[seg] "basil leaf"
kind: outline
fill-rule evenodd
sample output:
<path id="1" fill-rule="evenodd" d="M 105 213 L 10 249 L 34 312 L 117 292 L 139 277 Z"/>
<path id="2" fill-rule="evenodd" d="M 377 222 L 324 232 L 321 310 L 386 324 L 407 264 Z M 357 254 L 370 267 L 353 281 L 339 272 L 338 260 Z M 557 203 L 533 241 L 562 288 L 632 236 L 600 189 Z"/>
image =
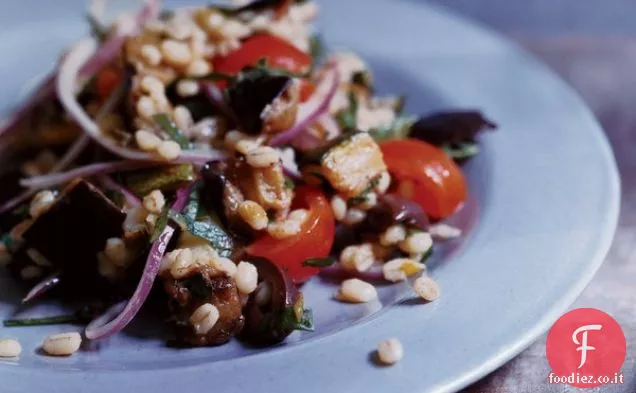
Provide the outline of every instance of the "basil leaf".
<path id="1" fill-rule="evenodd" d="M 193 235 L 208 241 L 215 250 L 223 257 L 227 257 L 231 256 L 233 249 L 233 240 L 220 226 L 215 223 L 208 222 L 196 221 L 185 215 L 176 213 L 171 213 L 170 216 L 183 230 L 186 230 Z"/>
<path id="2" fill-rule="evenodd" d="M 422 264 L 425 264 L 432 255 L 433 253 L 433 247 L 430 247 L 428 251 L 422 256 L 419 262 Z"/>
<path id="3" fill-rule="evenodd" d="M 295 184 L 294 180 L 289 177 L 285 176 L 285 188 L 288 189 L 293 189 L 295 188 Z"/>
<path id="4" fill-rule="evenodd" d="M 382 141 L 392 139 L 402 139 L 408 137 L 411 130 L 411 128 L 416 121 L 416 118 L 412 116 L 396 116 L 393 122 L 389 125 L 372 130 L 368 133 L 377 141 Z"/>
<path id="5" fill-rule="evenodd" d="M 156 189 L 166 192 L 174 191 L 188 184 L 194 180 L 196 175 L 192 165 L 188 164 L 182 164 L 178 165 L 168 165 L 155 168 L 146 169 L 125 173 L 122 177 L 122 184 L 136 195 L 142 198 L 152 191 Z"/>
<path id="6" fill-rule="evenodd" d="M 327 257 L 323 258 L 310 258 L 306 260 L 302 263 L 303 266 L 308 267 L 313 267 L 322 268 L 331 266 L 336 263 L 336 259 L 333 257 Z"/>
<path id="7" fill-rule="evenodd" d="M 351 206 L 355 206 L 366 202 L 368 194 L 374 190 L 378 185 L 380 180 L 380 176 L 376 176 L 370 180 L 366 188 L 356 196 L 348 200 L 348 202 Z"/>
<path id="8" fill-rule="evenodd" d="M 326 49 L 322 38 L 319 34 L 315 34 L 311 37 L 310 44 L 310 56 L 312 57 L 314 67 L 326 54 Z"/>
<path id="9" fill-rule="evenodd" d="M 190 149 L 190 141 L 185 137 L 180 129 L 179 129 L 168 115 L 164 113 L 160 113 L 153 116 L 153 120 L 170 136 L 170 138 L 177 142 L 182 149 Z"/>
<path id="10" fill-rule="evenodd" d="M 339 124 L 343 130 L 349 130 L 349 131 L 357 129 L 357 118 L 358 102 L 357 98 L 353 92 L 350 92 L 348 97 L 349 99 L 349 106 L 346 110 L 342 111 L 336 115 L 336 119 Z"/>
<path id="11" fill-rule="evenodd" d="M 156 222 L 150 238 L 150 243 L 154 243 L 159 237 L 168 224 L 169 219 L 171 214 L 171 210 L 170 206 L 166 205 L 163 209 Z"/>
<path id="12" fill-rule="evenodd" d="M 0 243 L 4 244 L 5 247 L 10 250 L 13 249 L 14 243 L 15 243 L 13 237 L 9 234 L 11 233 L 4 233 L 0 239 Z"/>
<path id="13" fill-rule="evenodd" d="M 90 13 L 87 13 L 86 16 L 87 21 L 90 27 L 90 32 L 91 36 L 95 38 L 99 42 L 103 42 L 107 39 L 108 33 L 108 29 Z"/>
<path id="14" fill-rule="evenodd" d="M 192 190 L 189 196 L 188 202 L 185 207 L 182 213 L 185 217 L 187 217 L 192 220 L 196 220 L 199 216 L 200 202 L 200 192 L 197 184 L 192 189 Z"/>
<path id="15" fill-rule="evenodd" d="M 445 152 L 452 158 L 457 161 L 467 160 L 477 155 L 480 151 L 478 144 L 474 142 L 464 142 L 466 143 L 452 144 L 446 144 L 442 147 Z"/>

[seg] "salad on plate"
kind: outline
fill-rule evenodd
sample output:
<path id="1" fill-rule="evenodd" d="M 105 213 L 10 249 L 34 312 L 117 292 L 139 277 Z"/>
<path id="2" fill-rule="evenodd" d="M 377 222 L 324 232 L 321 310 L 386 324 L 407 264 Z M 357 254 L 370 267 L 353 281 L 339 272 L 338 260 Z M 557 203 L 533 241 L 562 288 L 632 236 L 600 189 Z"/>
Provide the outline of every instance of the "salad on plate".
<path id="1" fill-rule="evenodd" d="M 234 338 L 259 346 L 279 343 L 295 330 L 313 330 L 312 313 L 303 303 L 302 285 L 317 275 L 328 274 L 343 279 L 334 301 L 359 304 L 376 299 L 375 281 L 400 282 L 421 275 L 413 287 L 425 300 L 435 300 L 440 289 L 425 273 L 425 263 L 433 251 L 433 242 L 461 236 L 461 231 L 442 222 L 462 208 L 469 192 L 460 165 L 479 152 L 477 136 L 497 126 L 475 110 L 455 110 L 418 116 L 403 113 L 405 96 L 376 94 L 372 72 L 362 58 L 351 52 L 327 52 L 312 24 L 319 10 L 313 1 L 259 0 L 250 3 L 163 10 L 157 0 L 147 0 L 137 12 L 120 15 L 113 23 L 102 20 L 99 3 L 88 13 L 93 35 L 74 44 L 60 56 L 57 66 L 0 128 L 0 146 L 5 162 L 2 185 L 0 262 L 29 290 L 23 301 L 27 306 L 47 297 L 84 304 L 74 316 L 5 321 L 5 327 L 70 322 L 86 323 L 85 337 L 90 340 L 104 339 L 125 329 L 145 304 L 174 327 L 173 342 L 181 346 L 210 346 L 223 344 Z"/>

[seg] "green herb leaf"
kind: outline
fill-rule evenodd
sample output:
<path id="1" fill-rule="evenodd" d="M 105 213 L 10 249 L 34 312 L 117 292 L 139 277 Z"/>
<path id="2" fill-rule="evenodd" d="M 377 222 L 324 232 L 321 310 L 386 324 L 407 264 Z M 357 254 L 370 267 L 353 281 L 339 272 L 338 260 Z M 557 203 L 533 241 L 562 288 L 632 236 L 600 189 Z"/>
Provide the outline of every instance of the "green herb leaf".
<path id="1" fill-rule="evenodd" d="M 170 136 L 170 138 L 177 142 L 182 149 L 189 149 L 191 145 L 188 139 L 184 136 L 182 132 L 175 124 L 169 116 L 165 113 L 161 113 L 153 116 L 153 120 Z"/>
<path id="2" fill-rule="evenodd" d="M 357 129 L 357 121 L 358 101 L 356 95 L 351 91 L 348 96 L 349 100 L 349 106 L 346 110 L 342 111 L 336 115 L 336 119 L 339 124 L 343 130 L 347 130 L 349 131 Z"/>
<path id="3" fill-rule="evenodd" d="M 313 267 L 322 268 L 331 266 L 336 263 L 336 259 L 333 257 L 327 257 L 323 258 L 312 258 L 305 260 L 302 264 L 303 266 L 308 267 Z"/>
<path id="4" fill-rule="evenodd" d="M 4 244 L 7 249 L 12 250 L 15 242 L 13 238 L 10 234 L 11 233 L 4 233 L 0 239 L 0 243 Z"/>
<path id="5" fill-rule="evenodd" d="M 457 161 L 461 161 L 469 159 L 477 155 L 480 151 L 479 145 L 475 142 L 463 142 L 465 143 L 453 144 L 446 144 L 442 147 L 445 152 L 452 158 Z"/>
<path id="6" fill-rule="evenodd" d="M 289 177 L 285 176 L 285 188 L 288 189 L 293 189 L 295 188 L 295 184 L 294 180 Z"/>
<path id="7" fill-rule="evenodd" d="M 378 185 L 380 180 L 380 176 L 376 176 L 370 180 L 366 188 L 356 196 L 348 200 L 349 205 L 356 206 L 366 202 L 368 196 Z"/>
<path id="8" fill-rule="evenodd" d="M 412 125 L 416 122 L 416 118 L 412 116 L 396 116 L 393 122 L 390 125 L 369 131 L 370 135 L 377 141 L 382 141 L 392 139 L 399 139 L 408 138 Z"/>
<path id="9" fill-rule="evenodd" d="M 313 60 L 314 67 L 324 57 L 326 53 L 326 49 L 322 38 L 319 34 L 315 34 L 311 37 L 310 44 L 310 54 Z"/>
<path id="10" fill-rule="evenodd" d="M 220 226 L 212 222 L 208 222 L 196 221 L 189 217 L 182 214 L 171 213 L 170 216 L 183 230 L 186 230 L 193 235 L 201 238 L 210 242 L 212 247 L 223 257 L 227 257 L 231 256 L 233 249 L 233 240 Z"/>
<path id="11" fill-rule="evenodd" d="M 155 226 L 150 238 L 150 243 L 154 243 L 157 240 L 168 224 L 169 219 L 171 214 L 170 206 L 166 205 L 157 219 Z"/>
<path id="12" fill-rule="evenodd" d="M 179 165 L 168 165 L 155 168 L 141 170 L 129 172 L 122 176 L 123 180 L 121 183 L 133 193 L 142 198 L 152 191 L 156 189 L 166 192 L 174 191 L 186 185 L 194 180 L 196 175 L 192 165 L 188 164 L 181 164 Z"/>
<path id="13" fill-rule="evenodd" d="M 433 247 L 430 247 L 428 251 L 422 256 L 419 262 L 423 264 L 425 264 L 432 255 L 433 253 Z"/>
<path id="14" fill-rule="evenodd" d="M 20 319 L 11 319 L 3 321 L 3 327 L 16 327 L 39 326 L 48 325 L 71 324 L 84 324 L 90 322 L 91 318 L 80 313 L 76 313 L 74 314 L 40 318 Z"/>
<path id="15" fill-rule="evenodd" d="M 161 10 L 161 11 L 158 16 L 159 20 L 166 22 L 170 20 L 175 17 L 175 12 L 172 10 L 164 9 L 166 10 Z"/>
<path id="16" fill-rule="evenodd" d="M 108 28 L 96 19 L 92 14 L 89 13 L 85 15 L 88 23 L 89 23 L 91 36 L 95 38 L 98 42 L 103 42 L 107 39 L 108 33 Z"/>
<path id="17" fill-rule="evenodd" d="M 199 185 L 195 185 L 192 189 L 189 196 L 188 202 L 185 207 L 182 213 L 185 217 L 187 217 L 192 220 L 196 220 L 199 215 L 200 203 L 200 194 Z"/>

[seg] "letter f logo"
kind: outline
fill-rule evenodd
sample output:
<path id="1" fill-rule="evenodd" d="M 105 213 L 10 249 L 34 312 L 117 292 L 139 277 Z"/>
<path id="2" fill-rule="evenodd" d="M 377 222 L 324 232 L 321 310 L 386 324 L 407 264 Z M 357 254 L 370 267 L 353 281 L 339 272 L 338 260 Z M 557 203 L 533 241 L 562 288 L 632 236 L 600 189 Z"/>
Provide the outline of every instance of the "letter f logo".
<path id="1" fill-rule="evenodd" d="M 588 341 L 588 331 L 593 330 L 601 330 L 602 325 L 599 324 L 595 325 L 588 325 L 582 326 L 575 330 L 572 336 L 572 339 L 575 344 L 580 345 L 576 350 L 581 352 L 581 362 L 578 368 L 580 369 L 586 362 L 586 356 L 588 350 L 595 350 L 596 348 L 587 345 Z M 577 337 L 582 331 L 582 338 L 580 343 Z"/>

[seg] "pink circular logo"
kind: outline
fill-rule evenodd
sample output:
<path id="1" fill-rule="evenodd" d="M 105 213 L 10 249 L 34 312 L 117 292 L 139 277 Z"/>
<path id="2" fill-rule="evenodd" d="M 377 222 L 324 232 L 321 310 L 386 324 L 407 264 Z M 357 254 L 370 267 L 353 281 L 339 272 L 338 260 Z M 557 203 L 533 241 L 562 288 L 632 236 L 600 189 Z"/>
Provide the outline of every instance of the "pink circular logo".
<path id="1" fill-rule="evenodd" d="M 566 383 L 572 386 L 582 388 L 589 388 L 611 383 L 617 383 L 620 370 L 625 360 L 626 354 L 626 340 L 623 331 L 618 323 L 608 314 L 600 310 L 589 308 L 581 308 L 570 311 L 558 319 L 552 327 L 548 335 L 546 347 L 546 355 L 553 372 L 550 376 L 550 382 Z"/>

